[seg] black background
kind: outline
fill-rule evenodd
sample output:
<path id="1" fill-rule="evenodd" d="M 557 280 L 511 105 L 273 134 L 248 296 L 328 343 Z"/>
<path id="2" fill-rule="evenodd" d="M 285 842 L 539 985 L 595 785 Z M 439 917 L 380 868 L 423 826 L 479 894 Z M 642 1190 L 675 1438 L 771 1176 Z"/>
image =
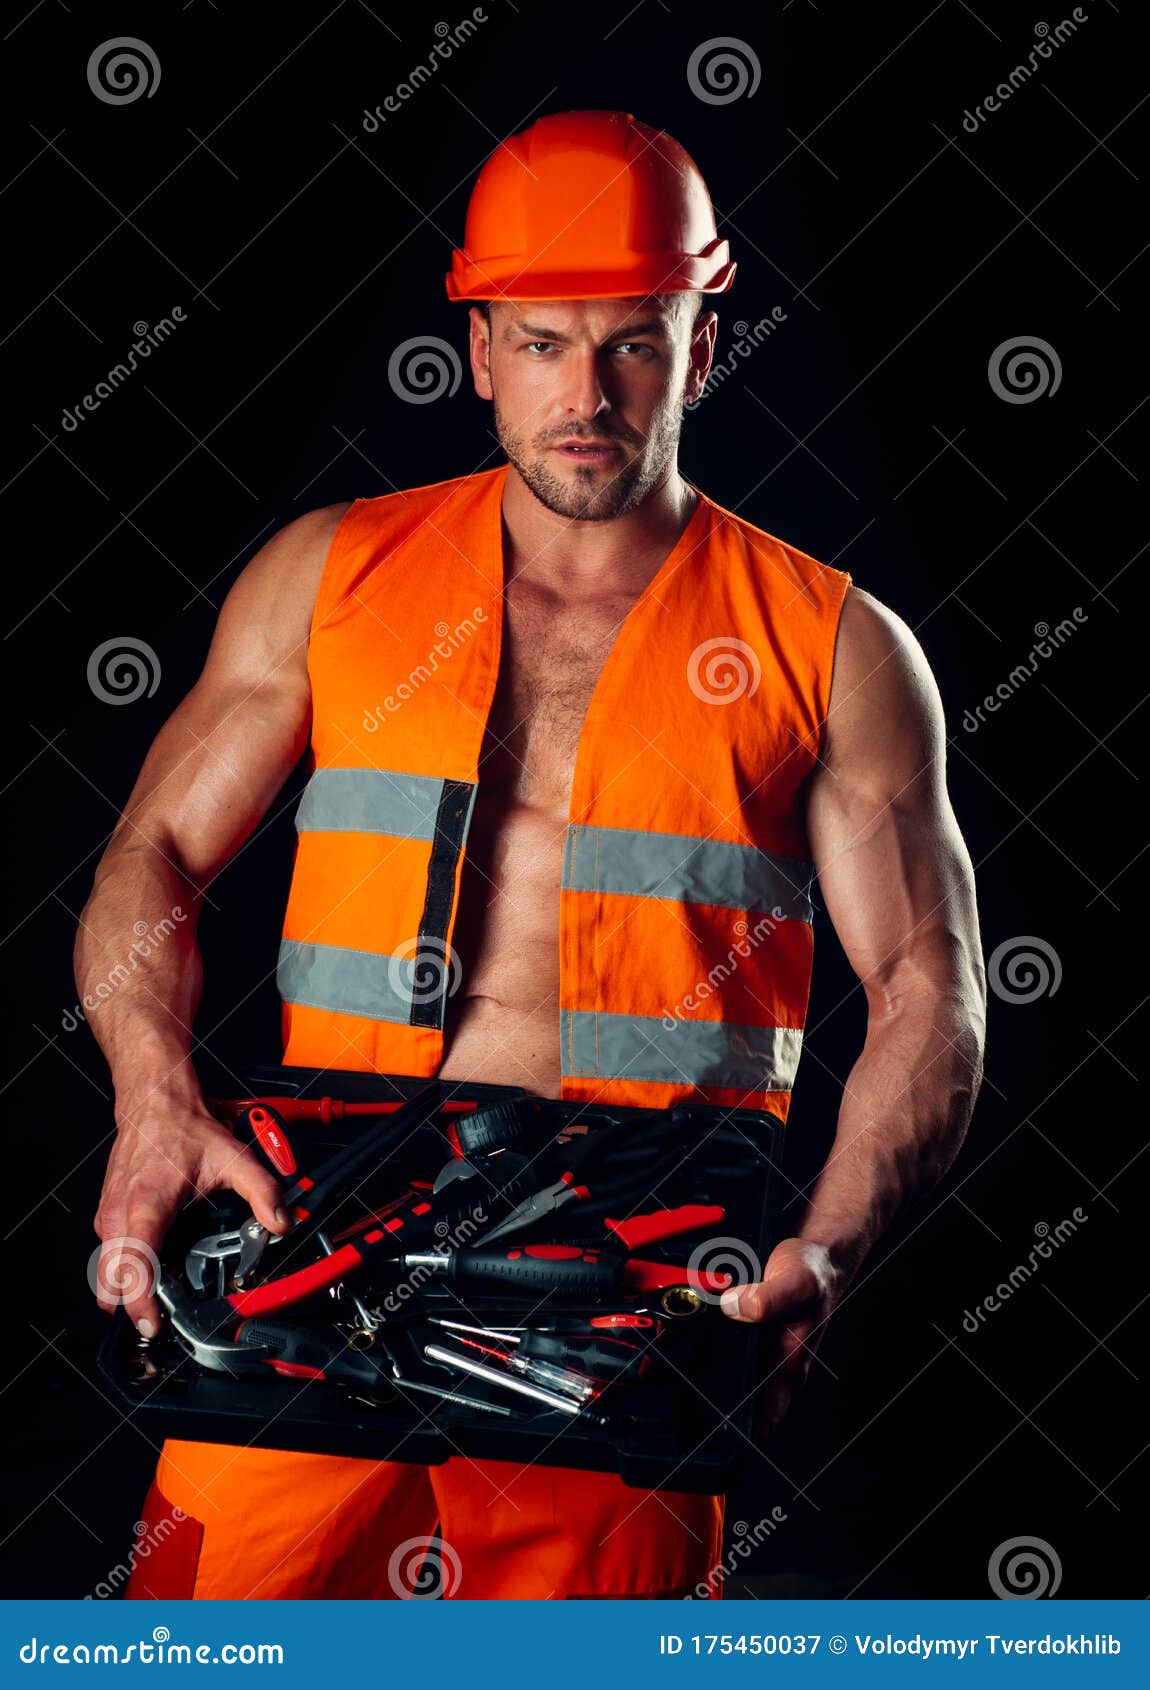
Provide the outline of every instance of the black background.
<path id="1" fill-rule="evenodd" d="M 1136 1496 L 1146 1473 L 1144 1160 L 1142 884 L 1145 633 L 1136 594 L 1145 566 L 1146 69 L 1130 38 L 1135 7 L 1092 0 L 1078 29 L 971 135 L 962 120 L 1070 9 L 999 5 L 693 7 L 643 0 L 587 9 L 487 0 L 487 22 L 373 135 L 361 122 L 465 12 L 359 5 L 62 6 L 45 0 L 8 37 L 4 365 L 8 861 L 5 972 L 10 1008 L 5 1394 L 13 1454 L 4 1594 L 84 1595 L 124 1553 L 154 1455 L 89 1376 L 101 1328 L 84 1277 L 111 1113 L 108 1076 L 87 1028 L 67 1032 L 72 935 L 98 856 L 152 736 L 198 673 L 224 592 L 260 541 L 306 508 L 488 468 L 502 457 L 468 379 L 433 404 L 406 403 L 387 381 L 388 358 L 402 340 L 437 336 L 466 356 L 466 308 L 448 303 L 442 284 L 476 170 L 497 142 L 547 110 L 618 106 L 673 132 L 702 167 L 740 269 L 719 302 L 720 348 L 778 306 L 787 319 L 685 423 L 680 466 L 719 503 L 831 563 L 899 611 L 921 639 L 948 708 L 951 794 L 976 866 L 986 955 L 1050 948 L 1047 989 L 1032 1001 L 997 968 L 985 1084 L 968 1142 L 946 1181 L 888 1236 L 833 1321 L 806 1393 L 728 1511 L 733 1531 L 781 1505 L 788 1519 L 729 1581 L 727 1594 L 990 1595 L 989 1560 L 1011 1538 L 1042 1539 L 1061 1567 L 1060 1596 L 1144 1596 Z M 273 957 L 288 876 L 294 782 L 213 891 L 201 933 L 209 972 L 198 1036 L 221 1065 L 278 1057 Z M 815 987 L 790 1133 L 796 1192 L 819 1168 L 865 1024 L 863 996 L 821 914 Z M 122 707 L 95 698 L 85 675 L 94 648 L 124 634 L 149 644 L 161 671 L 154 694 Z M 116 35 L 144 37 L 162 68 L 151 98 L 108 104 L 87 83 L 92 49 Z M 762 69 L 755 93 L 712 104 L 688 84 L 690 53 L 713 36 L 733 36 Z M 1053 347 L 1059 383 L 1026 404 L 1000 398 L 987 373 L 994 350 L 1019 335 Z M 142 370 L 71 432 L 61 418 L 174 305 L 187 318 Z M 1089 1219 L 974 1335 L 961 1322 L 1076 1204 Z M 973 733 L 963 719 L 1076 605 L 1085 620 Z"/>

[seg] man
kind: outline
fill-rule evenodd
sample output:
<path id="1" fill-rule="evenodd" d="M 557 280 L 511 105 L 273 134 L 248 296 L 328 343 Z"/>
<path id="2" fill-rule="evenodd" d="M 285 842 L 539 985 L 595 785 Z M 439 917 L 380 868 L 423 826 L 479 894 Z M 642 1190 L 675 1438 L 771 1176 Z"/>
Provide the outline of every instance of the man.
<path id="1" fill-rule="evenodd" d="M 985 1000 L 971 868 L 945 792 L 943 714 L 923 653 L 900 619 L 849 581 L 707 499 L 676 468 L 682 409 L 704 391 L 718 320 L 698 305 L 734 277 L 701 177 L 678 143 L 622 112 L 549 115 L 499 148 L 478 179 L 447 291 L 470 304 L 471 371 L 509 461 L 493 470 L 315 512 L 287 526 L 252 559 L 227 597 L 201 678 L 158 735 L 97 874 L 76 947 L 81 992 L 121 954 L 130 925 L 196 899 L 262 819 L 310 741 L 311 763 L 278 969 L 288 1063 L 521 1084 L 544 1096 L 662 1105 L 686 1098 L 787 1113 L 811 976 L 811 871 L 869 1003 L 866 1044 L 845 1084 L 835 1141 L 795 1233 L 776 1246 L 759 1281 L 724 1299 L 732 1319 L 769 1322 L 774 1360 L 762 1407 L 776 1421 L 808 1370 L 826 1321 L 882 1229 L 937 1180 L 959 1149 L 979 1084 Z M 706 1581 L 720 1554 L 721 1506 L 712 1498 L 630 1491 L 613 1477 L 458 1458 L 437 1469 L 178 1442 L 166 1444 L 145 1514 L 181 1516 L 162 1570 L 150 1559 L 132 1595 L 377 1597 L 400 1594 L 395 1562 L 439 1533 L 457 1568 L 458 1596 L 673 1596 Z M 96 1223 L 101 1237 L 158 1249 L 174 1211 L 196 1195 L 231 1186 L 273 1232 L 286 1230 L 274 1180 L 207 1114 L 188 1054 L 201 977 L 192 920 L 185 920 L 93 1021 L 114 1075 L 118 1134 Z M 127 1310 L 146 1337 L 160 1318 L 148 1286 L 132 1293 Z"/>

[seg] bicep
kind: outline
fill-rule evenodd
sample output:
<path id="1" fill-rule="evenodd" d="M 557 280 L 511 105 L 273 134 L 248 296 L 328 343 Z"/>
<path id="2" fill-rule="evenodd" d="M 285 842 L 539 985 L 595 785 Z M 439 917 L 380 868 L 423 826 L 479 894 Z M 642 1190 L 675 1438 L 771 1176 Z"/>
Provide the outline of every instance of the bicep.
<path id="1" fill-rule="evenodd" d="M 222 606 L 202 674 L 154 739 L 116 831 L 121 846 L 156 845 L 199 887 L 212 878 L 254 830 L 306 747 L 311 716 L 306 658 L 312 606 L 332 535 L 345 506 L 311 513 L 284 528 L 258 552 L 241 573 Z"/>
<path id="2" fill-rule="evenodd" d="M 918 642 L 900 618 L 856 588 L 848 592 L 840 628 L 823 759 L 812 782 L 806 823 L 823 900 L 850 962 L 873 1004 L 889 1003 L 907 989 L 980 994 L 981 960 L 972 866 L 946 791 L 944 718 L 936 684 Z"/>

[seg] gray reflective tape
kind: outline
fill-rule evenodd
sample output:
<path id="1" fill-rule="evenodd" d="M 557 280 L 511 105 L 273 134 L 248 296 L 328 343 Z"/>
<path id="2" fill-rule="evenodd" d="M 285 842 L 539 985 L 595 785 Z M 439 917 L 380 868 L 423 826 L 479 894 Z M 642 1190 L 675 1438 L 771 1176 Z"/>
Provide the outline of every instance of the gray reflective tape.
<path id="1" fill-rule="evenodd" d="M 280 996 L 289 1003 L 390 1022 L 410 1022 L 412 1004 L 412 963 L 406 958 L 284 939 L 280 946 L 276 977 Z"/>
<path id="2" fill-rule="evenodd" d="M 792 1090 L 801 1050 L 802 1030 L 715 1022 L 683 1021 L 667 1018 L 565 1010 L 561 1012 L 563 1075 L 782 1091 Z"/>
<path id="3" fill-rule="evenodd" d="M 811 922 L 813 911 L 808 893 L 813 874 L 813 865 L 747 845 L 686 835 L 573 825 L 568 827 L 562 884 L 569 890 L 644 896 L 731 907 L 746 911 L 778 912 L 782 917 Z"/>
<path id="4" fill-rule="evenodd" d="M 370 769 L 326 768 L 315 771 L 305 788 L 297 811 L 296 826 L 299 831 L 352 831 L 385 834 L 402 838 L 431 841 L 444 786 L 442 779 L 394 771 Z"/>

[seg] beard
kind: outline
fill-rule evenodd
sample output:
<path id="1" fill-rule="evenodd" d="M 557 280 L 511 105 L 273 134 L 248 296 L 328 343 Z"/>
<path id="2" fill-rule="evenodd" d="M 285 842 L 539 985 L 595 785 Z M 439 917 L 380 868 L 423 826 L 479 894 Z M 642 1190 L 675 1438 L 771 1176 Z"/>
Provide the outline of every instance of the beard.
<path id="1" fill-rule="evenodd" d="M 546 447 L 531 447 L 524 436 L 507 423 L 495 395 L 493 399 L 493 419 L 498 440 L 507 457 L 534 496 L 549 510 L 569 520 L 602 521 L 614 519 L 633 511 L 665 477 L 677 454 L 679 422 L 664 420 L 657 424 L 648 438 L 648 450 L 638 457 L 625 457 L 621 463 L 606 472 L 601 466 L 581 466 L 574 460 L 572 474 L 551 469 Z M 606 435 L 605 440 L 625 448 L 628 442 L 617 435 Z"/>

